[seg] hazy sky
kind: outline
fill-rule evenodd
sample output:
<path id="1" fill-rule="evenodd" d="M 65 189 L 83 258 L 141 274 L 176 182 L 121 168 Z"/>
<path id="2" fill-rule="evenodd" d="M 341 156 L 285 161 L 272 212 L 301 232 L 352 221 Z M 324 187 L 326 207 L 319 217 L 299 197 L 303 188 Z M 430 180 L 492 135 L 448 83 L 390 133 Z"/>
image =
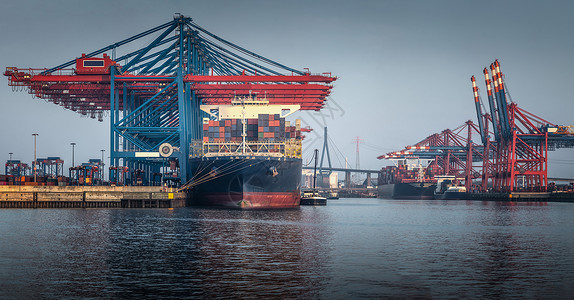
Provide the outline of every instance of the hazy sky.
<path id="1" fill-rule="evenodd" d="M 574 124 L 574 103 L 570 88 L 574 80 L 574 17 L 574 1 L 255 1 L 20 1 L 0 1 L 0 67 L 49 68 L 172 20 L 174 13 L 186 15 L 207 30 L 266 57 L 297 69 L 309 68 L 312 73 L 329 72 L 338 76 L 328 109 L 323 110 L 324 115 L 300 113 L 299 118 L 321 133 L 324 122 L 328 126 L 330 137 L 342 154 L 336 159 L 336 149 L 331 149 L 333 163 L 337 165 L 347 157 L 352 166 L 356 163 L 354 138 L 360 137 L 360 163 L 362 168 L 377 169 L 389 163 L 375 159 L 379 155 L 404 148 L 447 128 L 454 128 L 468 120 L 476 121 L 470 78 L 476 74 L 482 96 L 486 100 L 482 69 L 498 58 L 512 98 L 521 107 L 552 122 L 563 125 Z M 39 133 L 37 157 L 60 156 L 66 161 L 66 170 L 71 161 L 71 141 L 76 143 L 76 163 L 102 157 L 99 149 L 109 149 L 109 119 L 99 122 L 21 92 L 13 92 L 5 76 L 0 85 L 0 161 L 2 165 L 12 151 L 14 158 L 30 163 L 33 158 L 33 132 Z M 574 148 L 550 153 L 549 175 L 574 178 Z M 323 144 L 312 133 L 307 139 L 305 157 Z"/>

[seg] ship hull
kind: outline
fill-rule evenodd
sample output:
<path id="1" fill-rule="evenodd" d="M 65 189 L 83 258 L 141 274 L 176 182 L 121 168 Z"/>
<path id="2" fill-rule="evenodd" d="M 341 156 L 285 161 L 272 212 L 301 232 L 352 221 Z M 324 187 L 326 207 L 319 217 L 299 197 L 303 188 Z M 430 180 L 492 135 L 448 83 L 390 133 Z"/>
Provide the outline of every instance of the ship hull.
<path id="1" fill-rule="evenodd" d="M 241 209 L 293 208 L 300 206 L 300 188 L 302 164 L 301 159 L 293 158 L 280 158 L 260 156 L 248 157 L 243 156 L 223 157 L 219 156 L 190 159 L 190 164 L 193 176 L 193 180 L 189 192 L 190 196 L 189 205 L 212 206 Z"/>
<path id="2" fill-rule="evenodd" d="M 396 199 L 415 200 L 419 200 L 434 199 L 434 192 L 436 185 L 427 183 L 399 183 L 395 184 L 387 184 L 379 185 L 378 190 L 379 195 L 378 198 L 387 199 Z"/>

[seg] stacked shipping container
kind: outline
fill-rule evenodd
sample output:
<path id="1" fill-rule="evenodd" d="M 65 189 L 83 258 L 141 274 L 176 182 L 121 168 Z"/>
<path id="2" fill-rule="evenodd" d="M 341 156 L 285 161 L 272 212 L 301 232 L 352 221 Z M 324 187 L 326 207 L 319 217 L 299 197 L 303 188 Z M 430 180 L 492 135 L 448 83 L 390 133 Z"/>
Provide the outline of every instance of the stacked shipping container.
<path id="1" fill-rule="evenodd" d="M 394 166 L 389 166 L 382 168 L 379 173 L 378 180 L 378 185 L 390 184 L 420 182 L 419 175 L 419 168 L 412 168 L 410 169 L 404 165 L 399 165 L 398 167 Z M 423 178 L 422 182 L 435 182 L 437 181 L 433 178 L 437 175 L 441 175 L 438 168 L 434 165 L 429 165 L 423 172 Z"/>
<path id="2" fill-rule="evenodd" d="M 0 175 L 0 186 L 5 185 L 15 185 L 38 186 L 65 186 L 69 184 L 69 177 L 59 176 L 56 178 L 52 177 L 36 176 L 36 182 L 34 182 L 34 176 L 22 176 L 4 175 Z"/>
<path id="3" fill-rule="evenodd" d="M 289 121 L 287 121 L 278 114 L 259 114 L 257 119 L 246 119 L 246 141 L 251 142 L 261 141 L 272 142 L 281 142 L 287 139 L 301 139 L 301 129 L 300 120 L 296 120 L 295 126 L 291 126 Z M 243 120 L 239 119 L 229 119 L 225 120 L 215 121 L 210 120 L 203 124 L 203 142 L 242 142 Z"/>

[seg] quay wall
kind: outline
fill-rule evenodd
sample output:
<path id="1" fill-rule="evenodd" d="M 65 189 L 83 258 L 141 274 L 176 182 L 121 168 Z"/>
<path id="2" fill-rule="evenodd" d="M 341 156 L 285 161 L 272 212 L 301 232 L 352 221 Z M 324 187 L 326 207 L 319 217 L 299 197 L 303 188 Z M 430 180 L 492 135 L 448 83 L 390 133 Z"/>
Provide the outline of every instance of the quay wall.
<path id="1" fill-rule="evenodd" d="M 470 193 L 466 196 L 468 200 L 486 200 L 499 201 L 522 202 L 574 202 L 574 193 L 548 192 L 514 192 L 510 193 Z"/>
<path id="2" fill-rule="evenodd" d="M 185 206 L 186 194 L 173 189 L 164 189 L 158 186 L 38 186 L 0 186 L 0 208 L 99 208 L 103 207 L 110 208 L 172 208 Z"/>

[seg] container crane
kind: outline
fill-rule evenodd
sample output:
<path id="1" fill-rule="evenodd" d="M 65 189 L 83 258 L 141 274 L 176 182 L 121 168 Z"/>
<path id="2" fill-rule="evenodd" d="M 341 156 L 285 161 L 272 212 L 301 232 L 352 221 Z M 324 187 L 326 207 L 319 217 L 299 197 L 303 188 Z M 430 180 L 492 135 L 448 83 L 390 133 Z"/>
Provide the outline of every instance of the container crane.
<path id="1" fill-rule="evenodd" d="M 490 74 L 494 80 L 490 80 L 488 69 L 484 68 L 485 83 L 487 88 L 491 118 L 483 114 L 479 105 L 475 106 L 477 110 L 477 116 L 479 120 L 486 119 L 485 126 L 490 122 L 494 130 L 494 140 L 486 139 L 482 141 L 487 150 L 491 145 L 495 148 L 492 155 L 487 151 L 488 155 L 484 155 L 485 176 L 482 180 L 494 179 L 492 185 L 493 190 L 499 192 L 532 191 L 545 192 L 548 185 L 548 151 L 560 148 L 569 148 L 574 147 L 574 133 L 569 130 L 571 126 L 558 126 L 519 107 L 516 103 L 507 101 L 504 77 L 500 69 L 500 62 L 496 60 L 490 66 Z M 476 104 L 478 91 L 474 77 L 471 77 L 475 102 Z M 492 87 L 492 81 L 494 85 L 494 94 Z M 484 189 L 487 183 L 483 182 Z"/>
<path id="2" fill-rule="evenodd" d="M 408 161 L 425 160 L 429 162 L 425 172 L 425 182 L 429 182 L 435 175 L 451 175 L 464 180 L 467 191 L 490 191 L 508 193 L 521 191 L 538 192 L 547 192 L 548 180 L 548 152 L 560 148 L 574 148 L 574 126 L 556 125 L 521 108 L 510 100 L 499 61 L 495 60 L 489 67 L 483 69 L 490 114 L 484 108 L 475 76 L 471 77 L 473 96 L 476 112 L 478 126 L 469 121 L 452 131 L 448 129 L 428 137 L 422 141 L 399 151 L 391 152 L 377 158 L 395 161 L 397 165 L 407 165 Z M 473 132 L 479 134 L 482 145 L 474 143 L 472 139 Z M 481 178 L 481 185 L 472 182 Z M 461 128 L 465 128 L 466 136 L 461 134 Z M 418 180 L 410 173 L 411 178 L 405 180 Z M 390 172 L 394 175 L 402 175 L 395 172 Z"/>
<path id="3" fill-rule="evenodd" d="M 419 142 L 402 150 L 388 153 L 384 155 L 379 156 L 378 159 L 387 159 L 395 162 L 396 166 L 405 165 L 410 165 L 414 162 L 421 167 L 413 166 L 418 169 L 424 168 L 424 178 L 422 181 L 419 174 L 411 173 L 410 175 L 413 182 L 419 181 L 423 182 L 436 182 L 434 177 L 438 175 L 452 175 L 464 182 L 468 191 L 473 190 L 480 189 L 473 184 L 473 180 L 481 178 L 483 170 L 481 165 L 475 165 L 482 161 L 484 153 L 484 147 L 473 141 L 473 134 L 480 134 L 480 128 L 470 120 L 452 130 L 448 129 L 442 131 L 431 135 Z M 408 182 L 410 178 L 403 178 L 403 182 Z"/>
<path id="4" fill-rule="evenodd" d="M 110 115 L 110 178 L 120 178 L 115 173 L 127 166 L 130 170 L 143 170 L 149 174 L 157 173 L 171 159 L 179 159 L 181 182 L 188 182 L 190 175 L 188 162 L 191 141 L 202 139 L 202 125 L 204 114 L 200 109 L 200 105 L 230 104 L 235 96 L 250 94 L 264 95 L 271 104 L 299 105 L 301 110 L 321 110 L 331 92 L 332 84 L 337 78 L 328 73 L 316 74 L 295 69 L 266 58 L 217 36 L 195 23 L 191 18 L 177 15 L 171 21 L 66 62 L 55 67 L 40 69 L 8 67 L 4 73 L 14 90 L 27 90 L 30 94 L 86 116 L 103 121 L 104 116 Z M 153 35 L 158 37 L 140 47 L 142 41 Z M 159 151 L 160 146 L 168 147 L 167 151 Z"/>

